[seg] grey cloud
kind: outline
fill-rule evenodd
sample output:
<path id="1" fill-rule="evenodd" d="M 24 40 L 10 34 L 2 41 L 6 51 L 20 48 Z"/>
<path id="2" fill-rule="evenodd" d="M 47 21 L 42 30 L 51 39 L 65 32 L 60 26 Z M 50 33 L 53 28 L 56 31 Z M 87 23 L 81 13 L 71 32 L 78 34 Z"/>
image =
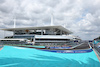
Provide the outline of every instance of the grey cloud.
<path id="1" fill-rule="evenodd" d="M 6 1 L 4 0 L 0 0 L 0 3 L 4 3 Z"/>
<path id="2" fill-rule="evenodd" d="M 64 17 L 63 15 L 59 13 L 60 14 L 55 15 L 54 18 L 54 19 L 59 20 L 59 21 L 64 20 L 65 15 Z"/>
<path id="3" fill-rule="evenodd" d="M 7 13 L 11 12 L 11 8 L 8 8 L 8 6 L 0 6 L 0 11 L 6 13 Z"/>
<path id="4" fill-rule="evenodd" d="M 60 0 L 47 0 L 45 1 L 41 0 L 43 1 L 39 0 L 41 2 L 45 4 L 45 6 L 56 7 L 56 5 L 60 3 Z"/>
<path id="5" fill-rule="evenodd" d="M 42 0 L 9 0 L 11 1 L 5 0 L 0 0 L 0 23 L 3 23 L 0 25 L 0 29 L 1 28 L 13 27 L 13 18 L 16 18 L 17 22 L 16 20 L 17 27 L 35 26 L 41 26 L 50 25 L 50 12 L 53 12 L 54 16 L 54 25 L 60 25 L 64 26 L 65 24 L 66 28 L 67 28 L 74 32 L 74 33 L 76 36 L 80 36 L 83 39 L 92 39 L 99 35 L 97 32 L 99 31 L 100 25 L 100 7 L 99 9 L 100 3 L 99 5 L 100 1 L 98 0 L 86 0 L 88 1 L 80 0 L 74 0 L 76 1 L 72 0 L 44 0 L 46 1 Z"/>

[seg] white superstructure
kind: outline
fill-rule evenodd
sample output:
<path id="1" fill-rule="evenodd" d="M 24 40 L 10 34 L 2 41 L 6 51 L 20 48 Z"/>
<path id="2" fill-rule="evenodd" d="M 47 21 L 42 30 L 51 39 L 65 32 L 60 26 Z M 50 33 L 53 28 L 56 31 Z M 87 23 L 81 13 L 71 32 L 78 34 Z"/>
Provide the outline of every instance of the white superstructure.
<path id="1" fill-rule="evenodd" d="M 32 27 L 18 28 L 13 28 L 3 29 L 1 30 L 8 31 L 12 31 L 14 34 L 11 36 L 6 36 L 5 39 L 13 39 L 18 38 L 16 39 L 21 38 L 28 39 L 28 42 L 29 40 L 32 44 L 37 45 L 52 44 L 61 45 L 71 43 L 69 42 L 73 40 L 73 37 L 68 35 L 72 33 L 72 32 L 65 28 L 61 26 L 44 26 L 42 27 Z"/>

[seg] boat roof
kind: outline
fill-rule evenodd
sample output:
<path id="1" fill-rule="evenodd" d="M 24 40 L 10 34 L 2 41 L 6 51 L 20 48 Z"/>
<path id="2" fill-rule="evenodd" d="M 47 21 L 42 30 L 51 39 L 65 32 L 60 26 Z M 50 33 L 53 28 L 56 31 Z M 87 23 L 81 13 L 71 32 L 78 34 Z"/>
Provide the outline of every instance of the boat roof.
<path id="1" fill-rule="evenodd" d="M 17 28 L 8 28 L 2 29 L 0 30 L 8 31 L 21 30 L 41 30 L 44 29 L 42 30 L 51 29 L 58 29 L 68 33 L 69 34 L 73 33 L 72 32 L 65 28 L 61 26 L 41 26 L 39 27 L 29 27 Z"/>

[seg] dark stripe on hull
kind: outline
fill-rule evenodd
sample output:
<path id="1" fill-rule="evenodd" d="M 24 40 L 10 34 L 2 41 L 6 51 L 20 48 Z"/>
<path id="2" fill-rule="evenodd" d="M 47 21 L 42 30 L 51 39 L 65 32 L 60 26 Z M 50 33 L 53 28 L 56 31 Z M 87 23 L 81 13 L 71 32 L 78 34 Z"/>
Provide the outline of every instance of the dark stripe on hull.
<path id="1" fill-rule="evenodd" d="M 39 49 L 39 50 L 51 52 L 60 53 L 86 53 L 94 51 L 92 49 L 80 50 L 51 50 L 43 49 Z"/>

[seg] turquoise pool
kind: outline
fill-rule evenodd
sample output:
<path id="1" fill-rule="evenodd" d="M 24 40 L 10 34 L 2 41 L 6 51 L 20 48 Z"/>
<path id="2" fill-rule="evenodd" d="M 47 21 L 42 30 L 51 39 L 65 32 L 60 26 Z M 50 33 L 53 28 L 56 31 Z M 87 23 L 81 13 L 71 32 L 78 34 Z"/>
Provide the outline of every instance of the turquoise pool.
<path id="1" fill-rule="evenodd" d="M 4 47 L 0 52 L 0 67 L 100 67 L 100 65 L 99 61 L 96 56 L 94 52 L 94 51 L 87 53 L 64 53 L 66 54 L 60 53 L 55 53 L 43 51 L 38 50 L 29 48 L 16 47 L 10 46 L 4 46 Z"/>

